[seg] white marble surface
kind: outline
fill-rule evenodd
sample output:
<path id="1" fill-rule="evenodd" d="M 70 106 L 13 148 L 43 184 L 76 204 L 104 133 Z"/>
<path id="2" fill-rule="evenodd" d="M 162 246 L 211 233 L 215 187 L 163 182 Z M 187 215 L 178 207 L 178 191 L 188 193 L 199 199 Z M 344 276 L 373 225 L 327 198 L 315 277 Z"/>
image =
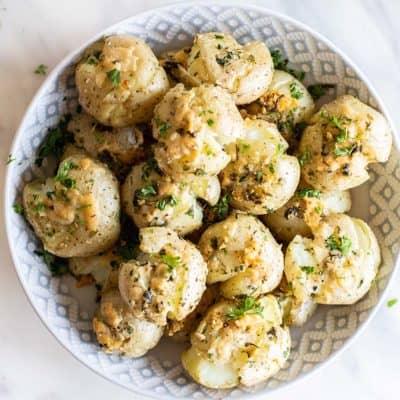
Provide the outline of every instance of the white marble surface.
<path id="1" fill-rule="evenodd" d="M 12 138 L 27 105 L 44 78 L 32 73 L 36 66 L 42 62 L 52 68 L 69 52 L 100 30 L 117 21 L 138 12 L 168 3 L 161 0 L 70 0 L 66 1 L 44 0 L 0 0 L 0 161 L 1 187 L 3 182 L 8 151 Z M 0 295 L 1 307 L 0 330 L 0 399 L 37 400 L 98 399 L 138 399 L 140 398 L 106 381 L 83 366 L 64 350 L 40 322 L 27 300 L 18 282 L 10 257 L 3 229 L 0 230 L 0 250 L 3 261 L 0 271 Z M 371 80 L 386 103 L 396 125 L 400 128 L 400 115 L 397 101 L 400 88 L 400 27 L 398 23 L 400 0 L 271 0 L 251 1 L 290 15 L 309 25 L 326 36 L 351 56 Z M 296 384 L 272 394 L 267 398 L 275 400 L 292 399 L 322 399 L 326 400 L 358 398 L 363 400 L 376 399 L 394 400 L 400 398 L 398 389 L 400 350 L 400 302 L 392 308 L 382 307 L 367 329 L 353 346 L 324 369 Z M 387 298 L 400 297 L 400 273 L 392 285 Z M 3 227 L 3 214 L 0 215 L 0 226 Z"/>

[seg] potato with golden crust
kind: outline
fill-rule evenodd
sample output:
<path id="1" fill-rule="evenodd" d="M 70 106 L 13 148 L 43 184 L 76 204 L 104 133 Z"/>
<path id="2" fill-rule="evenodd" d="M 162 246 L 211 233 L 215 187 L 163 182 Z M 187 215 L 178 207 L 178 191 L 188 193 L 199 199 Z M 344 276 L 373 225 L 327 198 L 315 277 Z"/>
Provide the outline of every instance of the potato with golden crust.
<path id="1" fill-rule="evenodd" d="M 283 254 L 280 247 L 268 230 L 256 217 L 237 212 L 233 212 L 228 218 L 207 228 L 201 237 L 198 246 L 208 266 L 207 284 L 220 283 L 220 294 L 227 298 L 231 298 L 243 295 L 249 295 L 258 296 L 271 291 L 277 287 L 282 277 L 283 271 Z"/>
<path id="2" fill-rule="evenodd" d="M 239 44 L 230 33 L 213 32 L 197 34 L 184 66 L 188 74 L 192 79 L 187 81 L 198 86 L 205 83 L 210 84 L 217 85 L 228 91 L 233 97 L 236 104 L 246 104 L 255 100 L 266 91 L 271 82 L 273 71 L 273 62 L 269 51 L 267 47 L 263 42 L 257 41 L 250 42 L 244 45 Z"/>
<path id="3" fill-rule="evenodd" d="M 181 321 L 192 312 L 199 302 L 206 288 L 207 266 L 201 254 L 192 243 L 178 237 L 176 233 L 170 229 L 162 227 L 140 228 L 140 249 L 144 254 L 136 260 L 132 260 L 121 265 L 119 277 L 119 288 L 123 299 L 129 305 L 132 312 L 136 317 L 156 323 L 161 326 L 165 326 L 169 320 Z"/>
<path id="4" fill-rule="evenodd" d="M 288 243 L 297 235 L 308 237 L 312 237 L 311 228 L 316 226 L 320 223 L 321 217 L 336 213 L 343 213 L 348 212 L 351 208 L 351 197 L 349 191 L 335 191 L 317 190 L 302 182 L 295 194 L 285 205 L 274 212 L 270 214 L 262 216 L 262 220 L 271 230 L 276 238 L 283 242 Z"/>
<path id="5" fill-rule="evenodd" d="M 115 163 L 132 164 L 144 158 L 144 147 L 143 132 L 134 126 L 121 128 L 114 128 L 105 126 L 99 123 L 88 114 L 83 112 L 75 115 L 68 124 L 68 130 L 73 133 L 76 144 L 81 147 L 93 158 L 101 158 L 105 153 L 111 157 Z"/>
<path id="6" fill-rule="evenodd" d="M 300 177 L 300 168 L 296 157 L 285 154 L 289 145 L 280 134 L 275 125 L 260 119 L 248 119 L 244 120 L 245 128 L 245 137 L 236 141 L 236 156 L 220 174 L 221 186 L 225 191 L 230 193 L 230 203 L 234 208 L 254 214 L 259 215 L 270 213 L 284 205 L 293 195 L 298 185 Z"/>
<path id="7" fill-rule="evenodd" d="M 153 158 L 144 163 L 134 166 L 123 184 L 121 193 L 123 208 L 139 228 L 149 226 L 166 226 L 181 234 L 186 234 L 197 229 L 201 226 L 203 214 L 202 208 L 195 198 L 202 197 L 213 203 L 219 199 L 220 185 L 217 176 L 206 177 L 208 178 L 186 175 L 179 180 L 175 180 L 163 173 Z"/>
<path id="8" fill-rule="evenodd" d="M 195 381 L 207 387 L 216 389 L 231 388 L 239 385 L 250 386 L 263 382 L 278 372 L 284 365 L 289 355 L 291 342 L 288 328 L 282 326 L 282 313 L 277 300 L 273 295 L 267 295 L 259 298 L 247 297 L 235 301 L 231 300 L 221 300 L 215 305 L 211 307 L 191 337 L 191 347 L 182 354 L 182 362 L 185 369 Z"/>
<path id="9" fill-rule="evenodd" d="M 294 296 L 300 301 L 306 301 L 311 297 L 314 302 L 320 304 L 353 304 L 365 295 L 370 288 L 376 276 L 381 261 L 380 250 L 376 238 L 371 229 L 365 222 L 359 219 L 350 217 L 344 214 L 334 214 L 324 218 L 318 226 L 313 229 L 313 239 L 296 236 L 290 243 L 286 251 L 285 260 L 285 276 L 293 291 Z"/>
<path id="10" fill-rule="evenodd" d="M 46 179 L 45 182 L 35 181 L 25 185 L 23 193 L 23 203 L 27 218 L 39 239 L 43 242 L 44 249 L 60 257 L 82 257 L 95 255 L 110 248 L 118 239 L 120 231 L 120 204 L 119 189 L 117 180 L 105 165 L 83 154 L 76 153 L 62 160 L 59 166 L 55 177 Z"/>
<path id="11" fill-rule="evenodd" d="M 311 118 L 309 125 L 304 131 L 299 146 L 299 157 L 302 161 L 302 178 L 309 184 L 317 189 L 326 190 L 347 190 L 360 185 L 370 178 L 366 167 L 371 163 L 387 161 L 391 150 L 392 138 L 389 124 L 381 113 L 365 104 L 353 96 L 343 95 L 335 100 L 322 106 L 320 111 Z"/>
<path id="12" fill-rule="evenodd" d="M 229 152 L 237 139 L 243 135 L 243 120 L 230 95 L 224 90 L 218 87 L 204 85 L 186 90 L 182 84 L 178 84 L 167 93 L 155 109 L 152 124 L 154 137 L 158 142 L 155 146 L 155 157 L 161 170 L 173 177 L 178 177 L 184 174 L 194 174 L 199 176 L 208 175 L 216 175 L 225 167 L 230 160 Z"/>
<path id="13" fill-rule="evenodd" d="M 135 317 L 123 301 L 117 289 L 111 289 L 104 293 L 101 298 L 100 305 L 93 320 L 93 329 L 100 344 L 105 352 L 118 354 L 134 358 L 143 356 L 148 351 L 157 345 L 163 334 L 163 328 L 155 324 Z"/>
<path id="14" fill-rule="evenodd" d="M 308 119 L 314 111 L 314 101 L 304 85 L 292 75 L 282 70 L 275 70 L 270 84 L 267 91 L 260 96 L 257 100 L 249 104 L 244 107 L 242 113 L 251 117 L 263 119 L 276 124 L 279 130 L 288 142 L 293 142 L 295 125 Z"/>
<path id="15" fill-rule="evenodd" d="M 169 82 L 166 74 L 149 46 L 141 39 L 128 35 L 113 35 L 102 39 L 87 48 L 76 68 L 75 78 L 79 96 L 79 101 L 85 110 L 97 120 L 103 124 L 115 127 L 126 127 L 137 123 L 150 121 L 154 108 L 169 88 Z"/>

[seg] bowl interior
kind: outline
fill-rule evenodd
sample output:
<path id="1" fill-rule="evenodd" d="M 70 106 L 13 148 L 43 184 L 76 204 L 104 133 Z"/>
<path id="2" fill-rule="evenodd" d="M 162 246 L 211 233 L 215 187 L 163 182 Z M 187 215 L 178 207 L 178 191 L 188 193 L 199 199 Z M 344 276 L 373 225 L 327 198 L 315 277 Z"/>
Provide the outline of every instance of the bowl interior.
<path id="1" fill-rule="evenodd" d="M 182 346 L 165 340 L 145 357 L 135 359 L 106 355 L 97 345 L 91 329 L 91 319 L 95 306 L 95 291 L 91 288 L 76 289 L 72 277 L 51 278 L 46 266 L 34 252 L 38 244 L 32 232 L 23 219 L 12 211 L 12 206 L 19 197 L 25 183 L 45 175 L 46 168 L 39 169 L 34 165 L 35 153 L 48 128 L 56 125 L 62 114 L 76 111 L 77 97 L 74 81 L 74 64 L 81 50 L 60 64 L 48 78 L 29 108 L 11 151 L 18 161 L 11 164 L 8 172 L 5 204 L 9 241 L 18 274 L 33 305 L 44 322 L 66 348 L 89 367 L 113 381 L 142 394 L 159 398 L 217 398 L 263 392 L 293 380 L 318 366 L 343 347 L 365 322 L 382 296 L 394 267 L 399 243 L 399 197 L 395 194 L 400 186 L 400 172 L 397 150 L 393 149 L 389 162 L 383 165 L 373 165 L 370 170 L 371 180 L 352 192 L 353 206 L 351 214 L 367 221 L 375 232 L 381 246 L 383 261 L 376 281 L 368 294 L 355 305 L 334 307 L 320 306 L 318 311 L 304 327 L 292 330 L 293 344 L 290 358 L 285 367 L 275 377 L 259 387 L 226 391 L 208 390 L 194 383 L 185 376 L 179 361 Z M 372 107 L 380 108 L 376 98 L 354 69 L 331 45 L 302 25 L 266 10 L 246 6 L 198 5 L 179 4 L 134 16 L 108 29 L 99 36 L 112 33 L 137 35 L 146 41 L 156 53 L 188 45 L 197 31 L 229 31 L 242 43 L 255 39 L 264 41 L 270 49 L 279 48 L 295 67 L 306 72 L 305 83 L 332 83 L 336 86 L 322 101 L 327 101 L 343 93 L 353 94 Z"/>

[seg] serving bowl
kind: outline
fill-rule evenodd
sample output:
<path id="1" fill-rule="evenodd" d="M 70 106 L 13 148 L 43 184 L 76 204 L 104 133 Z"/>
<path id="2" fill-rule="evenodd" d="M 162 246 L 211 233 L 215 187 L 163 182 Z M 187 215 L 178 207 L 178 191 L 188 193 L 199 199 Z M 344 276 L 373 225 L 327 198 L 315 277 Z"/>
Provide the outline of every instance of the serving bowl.
<path id="1" fill-rule="evenodd" d="M 134 359 L 105 354 L 97 344 L 92 329 L 91 319 L 96 305 L 94 288 L 89 287 L 77 289 L 71 276 L 51 277 L 47 267 L 34 252 L 39 243 L 25 220 L 13 212 L 13 205 L 19 198 L 24 184 L 35 178 L 45 177 L 47 165 L 40 169 L 34 164 L 35 154 L 49 127 L 55 126 L 63 114 L 76 111 L 77 95 L 74 80 L 74 66 L 84 48 L 103 35 L 116 34 L 131 34 L 143 38 L 158 53 L 188 45 L 196 32 L 215 31 L 229 31 L 241 43 L 255 39 L 264 41 L 270 49 L 279 48 L 295 68 L 305 71 L 305 84 L 323 83 L 335 85 L 324 101 L 345 93 L 355 95 L 362 101 L 382 111 L 390 122 L 384 106 L 367 80 L 344 54 L 319 34 L 292 19 L 263 8 L 244 5 L 239 6 L 180 3 L 140 14 L 120 22 L 104 31 L 65 58 L 50 74 L 32 101 L 16 135 L 10 152 L 16 159 L 8 168 L 5 191 L 5 211 L 8 240 L 17 273 L 31 303 L 46 326 L 73 355 L 96 372 L 114 382 L 142 395 L 166 399 L 231 398 L 262 395 L 273 389 L 293 382 L 324 364 L 345 349 L 367 324 L 380 304 L 395 269 L 400 237 L 400 198 L 397 194 L 400 187 L 400 169 L 397 138 L 394 132 L 395 144 L 387 164 L 375 164 L 370 169 L 371 180 L 352 191 L 353 207 L 350 214 L 365 219 L 376 234 L 381 247 L 383 260 L 377 278 L 368 294 L 353 306 L 320 306 L 316 314 L 302 328 L 292 329 L 292 350 L 289 360 L 281 371 L 266 383 L 250 389 L 212 390 L 199 386 L 184 374 L 180 361 L 182 346 L 166 340 L 142 358 Z"/>

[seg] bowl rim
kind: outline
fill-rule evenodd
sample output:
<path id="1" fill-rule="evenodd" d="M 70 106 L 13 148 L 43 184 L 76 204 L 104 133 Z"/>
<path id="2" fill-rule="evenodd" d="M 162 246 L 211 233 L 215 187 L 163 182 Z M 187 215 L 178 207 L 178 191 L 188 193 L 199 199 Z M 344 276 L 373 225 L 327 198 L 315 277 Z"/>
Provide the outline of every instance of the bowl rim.
<path id="1" fill-rule="evenodd" d="M 306 24 L 286 14 L 271 9 L 267 7 L 251 4 L 232 3 L 226 0 L 215 3 L 208 1 L 195 1 L 185 2 L 172 2 L 166 5 L 149 9 L 129 16 L 103 29 L 91 37 L 82 44 L 63 57 L 46 77 L 39 87 L 26 108 L 23 116 L 14 135 L 10 148 L 9 154 L 14 154 L 19 140 L 22 136 L 28 116 L 52 79 L 70 65 L 76 57 L 80 54 L 92 43 L 105 35 L 118 30 L 119 26 L 137 18 L 145 18 L 155 13 L 169 11 L 175 7 L 203 7 L 210 8 L 214 6 L 230 7 L 250 11 L 256 11 L 294 25 L 322 42 L 345 61 L 350 66 L 372 94 L 382 113 L 388 121 L 392 134 L 394 147 L 400 152 L 400 138 L 392 119 L 382 99 L 373 85 L 356 63 L 330 40 Z M 10 169 L 7 165 L 5 177 L 5 184 L 3 202 L 7 241 L 14 268 L 25 295 L 41 322 L 63 348 L 82 364 L 96 374 L 104 379 L 125 389 L 130 392 L 158 399 L 158 394 L 149 392 L 138 387 L 133 388 L 114 378 L 97 370 L 72 349 L 68 347 L 46 321 L 45 317 L 40 314 L 28 289 L 28 285 L 24 281 L 21 270 L 18 266 L 15 246 L 11 242 L 11 226 L 10 215 L 12 203 L 10 196 L 11 184 L 11 176 Z M 253 393 L 247 392 L 240 398 L 259 399 L 269 393 L 281 391 L 302 381 L 333 362 L 359 338 L 381 307 L 399 269 L 400 261 L 400 251 L 398 251 L 393 268 L 386 285 L 377 302 L 370 311 L 367 317 L 339 349 L 335 350 L 324 360 L 316 365 L 309 371 L 302 373 L 292 380 L 271 388 L 263 389 Z M 173 400 L 177 398 L 169 394 L 163 394 L 163 398 L 167 400 Z M 179 399 L 191 399 L 185 395 Z"/>

